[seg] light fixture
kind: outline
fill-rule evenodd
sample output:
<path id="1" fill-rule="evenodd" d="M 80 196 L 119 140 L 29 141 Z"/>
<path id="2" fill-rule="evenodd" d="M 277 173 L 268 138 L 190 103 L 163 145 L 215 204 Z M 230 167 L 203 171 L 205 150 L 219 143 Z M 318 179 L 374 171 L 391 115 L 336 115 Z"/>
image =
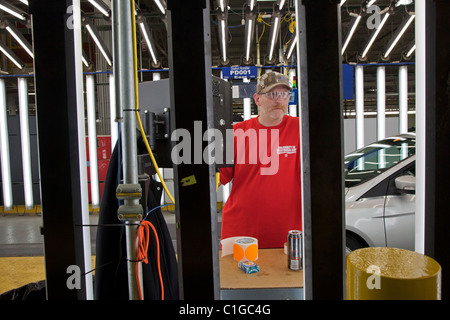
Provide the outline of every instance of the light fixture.
<path id="1" fill-rule="evenodd" d="M 19 69 L 23 69 L 25 66 L 25 64 L 15 55 L 13 51 L 2 42 L 0 40 L 0 51 L 8 57 Z"/>
<path id="2" fill-rule="evenodd" d="M 34 54 L 33 53 L 31 44 L 27 41 L 20 31 L 11 23 L 8 21 L 6 21 L 6 29 L 24 49 L 32 58 L 34 58 Z"/>
<path id="3" fill-rule="evenodd" d="M 343 46 L 341 50 L 341 54 L 343 55 L 354 33 L 361 19 L 361 15 L 357 15 L 357 16 L 352 18 L 350 29 L 345 38 Z"/>
<path id="4" fill-rule="evenodd" d="M 21 20 L 25 21 L 27 17 L 27 13 L 26 13 L 20 9 L 6 2 L 7 1 L 0 0 L 0 10 L 2 10 L 20 19 Z"/>
<path id="5" fill-rule="evenodd" d="M 274 60 L 274 51 L 276 44 L 277 41 L 280 24 L 281 19 L 281 15 L 279 11 L 275 11 L 273 15 L 272 16 L 271 28 L 269 36 L 269 46 L 268 44 L 269 49 L 268 56 L 268 60 L 270 61 Z"/>
<path id="6" fill-rule="evenodd" d="M 82 54 L 82 60 L 83 64 L 88 68 L 91 67 L 92 63 L 91 59 L 88 56 L 83 49 Z"/>
<path id="7" fill-rule="evenodd" d="M 29 4 L 28 0 L 19 0 L 19 1 L 28 6 Z"/>
<path id="8" fill-rule="evenodd" d="M 247 10 L 246 14 L 245 35 L 246 39 L 245 44 L 245 50 L 244 63 L 248 63 L 250 61 L 251 49 L 252 42 L 254 33 L 256 16 L 252 10 L 249 3 L 249 5 L 246 10 Z"/>
<path id="9" fill-rule="evenodd" d="M 218 0 L 219 4 L 219 6 L 222 12 L 224 12 L 226 7 L 225 2 L 225 0 Z"/>
<path id="10" fill-rule="evenodd" d="M 364 135 L 364 67 L 361 65 L 357 65 L 355 69 L 355 100 L 356 122 L 356 145 L 357 149 L 361 148 L 365 145 L 364 140 L 365 142 Z"/>
<path id="11" fill-rule="evenodd" d="M 412 55 L 416 48 L 416 44 L 414 43 L 412 46 L 411 45 L 407 51 L 405 56 L 408 58 Z"/>
<path id="12" fill-rule="evenodd" d="M 145 18 L 139 16 L 137 20 L 141 31 L 141 33 L 149 49 L 152 59 L 154 65 L 157 66 L 158 64 L 158 59 L 156 55 L 156 53 L 154 41 L 150 32 L 148 24 Z"/>
<path id="13" fill-rule="evenodd" d="M 87 0 L 104 15 L 108 17 L 110 17 L 111 13 L 111 11 L 109 7 L 101 0 Z"/>
<path id="14" fill-rule="evenodd" d="M 286 60 L 290 59 L 290 58 L 297 43 L 297 39 L 296 32 L 295 30 L 294 32 L 289 43 L 289 45 L 286 51 Z"/>
<path id="15" fill-rule="evenodd" d="M 414 19 L 416 15 L 412 15 L 406 16 L 403 20 L 401 25 L 400 26 L 395 32 L 393 36 L 388 43 L 384 54 L 384 58 L 387 58 L 390 54 L 395 46 L 403 35 L 407 29 Z"/>
<path id="16" fill-rule="evenodd" d="M 408 5 L 412 3 L 414 1 L 412 0 L 398 0 L 396 4 L 395 5 L 396 7 L 402 5 Z"/>
<path id="17" fill-rule="evenodd" d="M 33 197 L 32 180 L 31 160 L 30 145 L 29 123 L 28 104 L 28 88 L 27 79 L 23 77 L 19 77 L 18 80 L 19 109 L 20 119 L 20 132 L 21 140 L 22 162 L 24 189 L 25 210 L 33 209 L 34 205 Z"/>
<path id="18" fill-rule="evenodd" d="M 388 12 L 386 12 L 383 18 L 378 27 L 374 29 L 370 38 L 369 39 L 361 56 L 363 58 L 365 58 L 370 48 L 380 32 L 390 15 Z"/>
<path id="19" fill-rule="evenodd" d="M 116 121 L 116 115 L 115 117 L 116 109 L 116 94 L 115 87 L 114 74 L 110 72 L 109 77 L 109 89 L 110 111 L 110 125 L 111 147 L 111 153 L 113 152 L 116 144 L 118 140 L 118 124 Z"/>
<path id="20" fill-rule="evenodd" d="M 155 3 L 163 15 L 167 14 L 166 13 L 166 8 L 167 8 L 166 4 L 164 0 L 154 0 Z"/>
<path id="21" fill-rule="evenodd" d="M 88 126 L 89 154 L 90 181 L 91 201 L 92 208 L 99 208 L 99 187 L 98 168 L 97 147 L 96 124 L 95 99 L 95 86 L 94 75 L 90 74 L 86 76 L 86 102 Z"/>
<path id="22" fill-rule="evenodd" d="M 399 89 L 398 93 L 399 105 L 399 133 L 408 133 L 408 118 L 407 114 L 408 108 L 408 65 L 401 65 L 399 68 Z"/>
<path id="23" fill-rule="evenodd" d="M 112 56 L 109 50 L 106 46 L 102 38 L 101 38 L 97 29 L 92 22 L 91 20 L 90 22 L 86 24 L 86 28 L 104 57 L 107 62 L 111 67 L 112 65 Z"/>
<path id="24" fill-rule="evenodd" d="M 283 6 L 284 6 L 285 0 L 278 0 L 278 4 L 279 10 L 282 10 Z"/>
<path id="25" fill-rule="evenodd" d="M 226 24 L 225 20 L 220 20 L 220 26 L 221 34 L 222 54 L 223 61 L 226 61 L 227 52 L 225 51 L 227 50 L 226 45 L 227 42 L 226 37 L 227 39 L 226 32 Z"/>
<path id="26" fill-rule="evenodd" d="M 253 9 L 255 5 L 256 0 L 248 0 L 248 5 L 250 9 L 250 11 L 253 11 Z"/>
<path id="27" fill-rule="evenodd" d="M 347 0 L 341 0 L 339 6 L 342 6 L 346 1 Z"/>
<path id="28" fill-rule="evenodd" d="M 228 13 L 228 9 L 227 4 L 225 0 L 218 0 L 218 14 L 219 28 L 219 32 L 221 55 L 222 56 L 221 61 L 222 64 L 226 64 L 228 63 L 227 54 L 228 34 L 227 19 Z"/>
<path id="29" fill-rule="evenodd" d="M 8 132 L 7 116 L 6 93 L 5 83 L 4 79 L 0 79 L 0 148 L 1 172 L 2 180 L 3 202 L 4 211 L 9 211 L 13 209 L 13 198 L 10 165 L 9 139 Z"/>

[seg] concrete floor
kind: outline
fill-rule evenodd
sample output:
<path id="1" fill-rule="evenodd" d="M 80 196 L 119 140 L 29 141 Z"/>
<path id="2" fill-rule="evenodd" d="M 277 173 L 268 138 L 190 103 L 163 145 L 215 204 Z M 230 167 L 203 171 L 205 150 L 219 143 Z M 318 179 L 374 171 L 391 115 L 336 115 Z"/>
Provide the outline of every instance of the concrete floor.
<path id="1" fill-rule="evenodd" d="M 44 238 L 41 233 L 42 221 L 42 216 L 38 214 L 4 214 L 0 216 L 0 294 L 27 284 L 45 279 L 44 242 Z M 175 222 L 175 215 L 173 211 L 164 210 L 163 214 L 170 232 L 173 243 L 176 249 Z M 91 227 L 91 247 L 94 266 L 95 260 L 95 246 L 97 227 Z M 98 214 L 90 214 L 90 224 L 95 226 L 98 222 Z"/>
<path id="2" fill-rule="evenodd" d="M 25 285 L 45 279 L 44 242 L 44 238 L 41 233 L 42 221 L 42 215 L 33 213 L 27 214 L 0 214 L 0 295 L 5 292 Z M 175 215 L 174 211 L 162 210 L 163 215 L 167 224 L 175 250 L 176 250 L 176 238 Z M 91 227 L 91 247 L 93 259 L 93 267 L 95 264 L 95 249 L 97 226 Z M 90 225 L 96 225 L 98 222 L 98 214 L 90 214 Z M 220 226 L 221 216 L 219 213 L 219 234 L 220 232 Z"/>

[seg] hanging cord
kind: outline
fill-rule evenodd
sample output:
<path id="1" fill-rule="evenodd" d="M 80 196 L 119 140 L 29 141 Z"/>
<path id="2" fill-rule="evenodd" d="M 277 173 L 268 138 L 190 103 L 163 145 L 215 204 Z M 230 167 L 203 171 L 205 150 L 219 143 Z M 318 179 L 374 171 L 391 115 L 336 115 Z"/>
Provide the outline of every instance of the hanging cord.
<path id="1" fill-rule="evenodd" d="M 134 73 L 135 95 L 135 110 L 136 116 L 143 139 L 154 166 L 164 188 L 172 202 L 175 203 L 175 202 L 166 185 L 160 173 L 143 128 L 139 113 L 138 79 L 137 70 L 137 52 L 136 29 L 136 24 L 134 12 L 135 12 L 135 4 L 134 0 L 131 0 L 132 29 L 134 62 Z M 153 225 L 149 221 L 143 220 L 138 228 L 138 238 L 137 257 L 137 261 L 141 261 L 148 264 L 148 257 L 147 257 L 149 241 L 149 227 L 151 227 L 155 235 L 157 250 L 157 263 L 161 289 L 161 299 L 164 300 L 164 286 L 161 273 L 160 258 L 160 248 L 158 235 L 156 230 Z M 143 297 L 140 285 L 138 268 L 140 264 L 136 263 L 136 275 L 139 291 L 140 298 L 142 301 Z"/>
<path id="2" fill-rule="evenodd" d="M 154 166 L 162 184 L 164 189 L 171 201 L 175 204 L 175 200 L 169 191 L 159 171 L 159 168 L 154 157 L 143 128 L 139 113 L 139 105 L 138 86 L 137 63 L 137 53 L 136 30 L 136 25 L 134 11 L 135 13 L 135 7 L 134 0 L 131 0 L 132 10 L 131 9 L 132 15 L 133 44 L 134 62 L 134 66 L 135 98 L 136 108 L 135 110 L 137 119 L 143 140 L 145 144 Z"/>
<path id="3" fill-rule="evenodd" d="M 149 243 L 150 236 L 149 229 L 151 227 L 156 239 L 157 255 L 157 261 L 158 271 L 161 288 L 161 300 L 164 300 L 164 286 L 162 278 L 160 259 L 160 247 L 158 235 L 155 228 L 152 223 L 146 220 L 142 220 L 138 228 L 138 235 L 137 256 L 137 260 L 146 264 L 148 263 L 148 255 L 147 255 Z M 139 265 L 140 264 L 136 263 L 136 275 L 138 284 L 140 283 L 139 278 Z M 138 285 L 139 289 L 139 294 L 140 300 L 143 300 L 143 297 L 140 284 Z"/>

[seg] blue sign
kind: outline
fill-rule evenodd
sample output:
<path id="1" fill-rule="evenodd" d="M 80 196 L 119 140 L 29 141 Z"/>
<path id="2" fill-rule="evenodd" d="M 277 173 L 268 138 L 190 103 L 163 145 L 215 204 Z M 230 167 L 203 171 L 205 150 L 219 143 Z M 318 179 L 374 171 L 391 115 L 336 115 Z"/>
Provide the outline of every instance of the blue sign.
<path id="1" fill-rule="evenodd" d="M 223 79 L 234 79 L 253 78 L 257 78 L 257 67 L 253 66 L 234 66 L 230 67 L 226 67 L 222 68 L 222 75 Z"/>
<path id="2" fill-rule="evenodd" d="M 298 90 L 297 88 L 293 88 L 293 89 L 290 93 L 289 101 L 289 105 L 297 105 L 298 97 Z"/>
<path id="3" fill-rule="evenodd" d="M 343 91 L 344 99 L 353 99 L 354 97 L 354 67 L 351 65 L 347 64 L 343 64 Z"/>

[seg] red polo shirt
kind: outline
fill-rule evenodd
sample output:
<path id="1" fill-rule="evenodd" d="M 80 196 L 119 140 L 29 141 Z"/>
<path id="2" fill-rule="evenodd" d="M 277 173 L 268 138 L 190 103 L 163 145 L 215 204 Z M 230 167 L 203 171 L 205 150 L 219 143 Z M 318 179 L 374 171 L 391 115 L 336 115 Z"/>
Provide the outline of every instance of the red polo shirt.
<path id="1" fill-rule="evenodd" d="M 283 247 L 289 230 L 302 230 L 301 212 L 300 151 L 299 118 L 286 115 L 278 126 L 266 127 L 260 124 L 256 117 L 234 125 L 234 167 L 220 169 L 220 181 L 224 185 L 232 181 L 231 192 L 222 211 L 222 239 L 234 236 L 249 236 L 257 238 L 259 247 L 266 248 Z"/>

